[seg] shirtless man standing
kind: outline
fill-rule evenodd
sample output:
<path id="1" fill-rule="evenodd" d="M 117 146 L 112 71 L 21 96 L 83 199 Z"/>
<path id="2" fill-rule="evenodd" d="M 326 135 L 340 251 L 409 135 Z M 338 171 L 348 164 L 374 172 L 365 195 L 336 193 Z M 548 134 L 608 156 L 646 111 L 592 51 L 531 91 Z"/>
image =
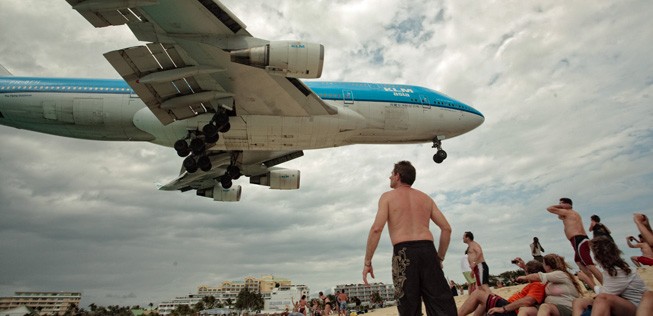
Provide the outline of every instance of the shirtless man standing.
<path id="1" fill-rule="evenodd" d="M 411 187 L 415 180 L 415 168 L 407 161 L 402 161 L 395 164 L 390 177 L 390 186 L 393 190 L 383 193 L 379 200 L 377 213 L 368 237 L 362 274 L 364 283 L 368 285 L 367 274 L 374 278 L 372 258 L 377 247 L 384 227 L 387 221 L 390 238 L 393 245 L 392 271 L 399 316 L 421 316 L 422 299 L 428 316 L 443 315 L 456 315 L 456 305 L 442 269 L 442 263 L 450 242 L 451 228 L 445 217 L 432 199 L 424 193 Z M 433 235 L 428 228 L 431 220 L 441 229 L 438 248 L 436 252 Z"/>
<path id="2" fill-rule="evenodd" d="M 467 252 L 469 264 L 476 279 L 476 289 L 481 288 L 488 292 L 490 291 L 489 284 L 489 269 L 485 261 L 481 245 L 474 241 L 474 237 L 472 233 L 468 231 L 464 233 L 463 240 L 468 246 Z"/>
<path id="3" fill-rule="evenodd" d="M 602 274 L 596 267 L 593 262 L 590 254 L 589 241 L 588 237 L 584 229 L 580 215 L 576 211 L 572 209 L 572 200 L 568 198 L 560 198 L 559 204 L 548 207 L 547 210 L 551 213 L 558 215 L 558 218 L 563 221 L 564 230 L 566 237 L 571 243 L 575 253 L 574 259 L 581 271 L 588 275 L 593 275 L 602 284 Z"/>

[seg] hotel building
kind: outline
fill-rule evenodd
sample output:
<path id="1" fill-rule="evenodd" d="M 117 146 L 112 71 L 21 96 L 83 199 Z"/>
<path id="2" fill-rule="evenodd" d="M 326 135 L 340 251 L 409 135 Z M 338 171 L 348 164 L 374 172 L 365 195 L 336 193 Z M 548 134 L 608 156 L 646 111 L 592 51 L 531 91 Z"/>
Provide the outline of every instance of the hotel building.
<path id="1" fill-rule="evenodd" d="M 6 310 L 13 309 L 20 306 L 26 306 L 38 311 L 41 316 L 46 316 L 63 315 L 71 306 L 79 307 L 82 294 L 79 292 L 15 292 L 15 296 L 5 297 L 0 297 L 0 310 Z"/>

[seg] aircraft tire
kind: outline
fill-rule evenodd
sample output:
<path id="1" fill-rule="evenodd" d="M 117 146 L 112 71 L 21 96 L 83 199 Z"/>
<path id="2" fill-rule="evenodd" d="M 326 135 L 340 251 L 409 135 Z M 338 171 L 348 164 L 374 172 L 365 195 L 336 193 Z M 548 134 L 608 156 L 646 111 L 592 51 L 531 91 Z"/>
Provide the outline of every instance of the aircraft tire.
<path id="1" fill-rule="evenodd" d="M 205 142 L 209 144 L 213 143 L 217 143 L 219 139 L 219 134 L 216 133 L 215 135 L 208 137 L 210 136 L 206 136 L 205 138 Z"/>
<path id="2" fill-rule="evenodd" d="M 183 164 L 184 168 L 190 173 L 194 173 L 195 172 L 198 170 L 198 166 L 197 163 L 194 158 L 189 156 L 185 160 L 184 158 Z"/>
<path id="3" fill-rule="evenodd" d="M 191 152 L 192 150 L 193 154 L 198 155 L 202 154 L 205 150 L 205 145 L 204 141 L 198 138 L 193 138 L 195 139 L 191 140 L 190 146 Z"/>
<path id="4" fill-rule="evenodd" d="M 211 123 L 204 125 L 204 127 L 202 129 L 203 132 L 206 137 L 210 137 L 215 135 L 218 133 L 218 129 L 217 126 L 212 123 Z"/>
<path id="5" fill-rule="evenodd" d="M 220 114 L 215 117 L 215 122 L 216 126 L 222 126 L 228 123 L 229 123 L 229 118 L 228 116 L 224 114 Z"/>
<path id="6" fill-rule="evenodd" d="M 186 157 L 190 154 L 191 150 L 187 147 L 185 149 L 177 150 L 177 153 L 179 157 Z"/>
<path id="7" fill-rule="evenodd" d="M 442 163 L 447 157 L 447 153 L 443 150 L 439 150 L 434 154 L 433 158 L 434 162 L 440 164 L 438 163 Z"/>
<path id="8" fill-rule="evenodd" d="M 231 179 L 235 179 L 233 180 L 239 179 L 241 175 L 240 168 L 236 166 L 232 165 L 227 168 L 227 173 Z"/>
<path id="9" fill-rule="evenodd" d="M 227 133 L 229 131 L 231 127 L 229 122 L 228 122 L 222 126 L 219 130 L 221 133 Z"/>
<path id="10" fill-rule="evenodd" d="M 220 179 L 220 183 L 223 188 L 227 189 L 231 188 L 233 184 L 231 179 L 228 177 L 224 177 L 224 176 Z"/>
<path id="11" fill-rule="evenodd" d="M 212 166 L 211 162 L 208 156 L 203 155 L 198 158 L 197 165 L 201 171 L 207 172 L 211 170 Z"/>
<path id="12" fill-rule="evenodd" d="M 179 152 L 180 151 L 186 149 L 188 149 L 188 144 L 185 139 L 180 139 L 174 143 L 174 149 Z"/>

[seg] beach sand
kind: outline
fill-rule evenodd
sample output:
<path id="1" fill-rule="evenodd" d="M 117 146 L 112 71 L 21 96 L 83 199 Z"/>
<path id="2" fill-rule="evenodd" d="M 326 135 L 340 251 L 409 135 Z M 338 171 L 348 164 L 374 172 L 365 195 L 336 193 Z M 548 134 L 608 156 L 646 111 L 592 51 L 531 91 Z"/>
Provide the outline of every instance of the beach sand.
<path id="1" fill-rule="evenodd" d="M 637 271 L 642 278 L 645 282 L 649 290 L 653 290 L 653 265 L 648 267 L 638 268 Z M 508 298 L 514 293 L 518 291 L 526 285 L 520 285 L 505 287 L 497 289 L 493 289 L 492 292 L 504 298 Z M 398 316 L 397 308 L 394 306 L 375 310 L 365 314 L 369 316 Z M 467 298 L 469 296 L 466 294 L 455 297 L 457 307 L 460 307 Z M 425 309 L 423 311 L 424 315 L 426 315 Z M 586 293 L 587 296 L 592 294 Z"/>

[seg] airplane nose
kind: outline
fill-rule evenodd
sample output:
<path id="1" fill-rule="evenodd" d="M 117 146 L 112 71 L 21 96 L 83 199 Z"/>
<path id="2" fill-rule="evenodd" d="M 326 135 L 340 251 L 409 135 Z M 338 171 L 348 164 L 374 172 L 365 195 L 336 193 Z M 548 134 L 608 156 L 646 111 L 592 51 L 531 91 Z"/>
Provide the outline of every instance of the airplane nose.
<path id="1" fill-rule="evenodd" d="M 464 133 L 468 132 L 480 126 L 485 120 L 485 119 L 482 113 L 470 106 L 465 105 L 466 111 L 463 112 L 463 118 L 461 124 L 465 130 L 464 129 Z"/>

